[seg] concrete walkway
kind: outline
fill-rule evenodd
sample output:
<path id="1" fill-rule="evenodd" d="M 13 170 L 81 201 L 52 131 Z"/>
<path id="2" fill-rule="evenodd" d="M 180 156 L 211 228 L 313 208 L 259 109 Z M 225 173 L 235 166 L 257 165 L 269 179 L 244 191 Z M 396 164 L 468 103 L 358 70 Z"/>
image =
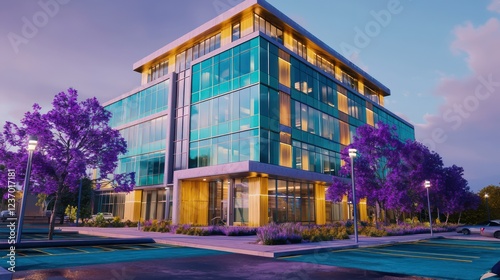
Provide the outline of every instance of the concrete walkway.
<path id="1" fill-rule="evenodd" d="M 347 240 L 340 240 L 306 243 L 270 246 L 257 244 L 257 236 L 193 236 L 178 234 L 151 232 L 145 232 L 141 231 L 136 228 L 95 228 L 87 227 L 83 228 L 69 227 L 64 227 L 60 230 L 67 231 L 77 231 L 81 234 L 95 235 L 118 238 L 135 238 L 139 237 L 143 238 L 147 237 L 152 238 L 158 243 L 181 246 L 222 251 L 243 254 L 275 258 L 294 255 L 316 253 L 326 251 L 375 246 L 387 244 L 407 242 L 414 242 L 431 238 L 430 234 L 419 234 L 402 236 L 372 237 L 359 236 L 359 243 L 355 245 L 354 236 Z M 434 234 L 433 238 L 445 238 L 477 240 L 500 241 L 499 239 L 482 237 L 476 235 L 466 236 L 453 232 Z"/>

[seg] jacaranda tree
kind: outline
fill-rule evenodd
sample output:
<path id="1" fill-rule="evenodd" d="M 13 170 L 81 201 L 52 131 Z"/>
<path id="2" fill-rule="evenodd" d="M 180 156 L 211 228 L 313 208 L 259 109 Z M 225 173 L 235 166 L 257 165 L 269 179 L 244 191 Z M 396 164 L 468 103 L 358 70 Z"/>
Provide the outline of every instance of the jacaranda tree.
<path id="1" fill-rule="evenodd" d="M 30 192 L 35 194 L 42 193 L 55 196 L 53 209 L 57 210 L 63 193 L 74 192 L 78 189 L 80 179 L 85 178 L 88 170 L 95 169 L 99 170 L 99 180 L 107 180 L 115 191 L 130 192 L 135 184 L 134 174 L 113 174 L 117 166 L 118 156 L 126 152 L 126 143 L 117 130 L 111 128 L 108 124 L 112 114 L 100 105 L 96 98 L 92 98 L 79 102 L 77 91 L 71 88 L 66 92 L 61 92 L 56 95 L 52 103 L 53 108 L 42 114 L 42 108 L 37 104 L 33 104 L 33 111 L 25 113 L 20 126 L 7 121 L 4 127 L 3 137 L 0 141 L 0 158 L 9 169 L 15 169 L 17 174 L 25 173 L 27 158 L 27 144 L 29 136 L 37 136 L 38 144 L 33 156 Z M 56 214 L 54 210 L 51 217 L 48 237 L 52 240 Z M 18 183 L 22 184 L 24 176 L 17 176 Z M 5 173 L 0 179 L 6 179 Z"/>
<path id="2" fill-rule="evenodd" d="M 380 219 L 382 211 L 391 210 L 398 222 L 401 214 L 421 211 L 427 204 L 426 191 L 424 187 L 424 180 L 431 180 L 434 207 L 441 207 L 447 216 L 455 211 L 461 211 L 460 207 L 467 204 L 462 201 L 467 197 L 468 189 L 467 182 L 463 177 L 463 169 L 455 166 L 444 168 L 441 157 L 436 153 L 431 151 L 421 143 L 409 140 L 405 142 L 399 140 L 395 128 L 383 123 L 378 123 L 375 127 L 367 125 L 359 127 L 352 143 L 342 151 L 341 156 L 345 164 L 340 171 L 340 175 L 349 176 L 351 171 L 351 163 L 348 154 L 348 148 L 355 148 L 358 152 L 354 165 L 354 178 L 357 196 L 359 198 L 366 198 L 368 205 L 376 207 L 376 221 Z M 341 178 L 335 177 L 332 184 L 327 191 L 327 199 L 335 201 L 341 200 L 343 196 L 347 194 L 350 200 L 351 194 L 351 186 L 349 182 Z M 451 187 L 457 196 L 453 198 L 453 203 L 445 204 L 445 197 L 452 202 L 449 196 Z M 440 180 L 443 186 L 438 188 Z"/>
<path id="3" fill-rule="evenodd" d="M 354 178 L 357 198 L 366 198 L 369 204 L 376 207 L 376 215 L 377 221 L 380 217 L 380 210 L 384 209 L 393 192 L 393 186 L 387 181 L 388 175 L 399 162 L 398 154 L 403 144 L 397 137 L 392 127 L 383 123 L 378 123 L 376 127 L 367 125 L 359 127 L 351 145 L 347 146 L 341 153 L 342 160 L 346 163 L 340 171 L 340 175 L 349 175 L 351 170 L 351 165 L 348 153 L 348 148 L 353 148 L 357 149 L 357 156 L 355 160 L 354 169 L 355 174 Z M 342 180 L 335 177 L 334 182 L 327 192 L 327 199 L 334 200 L 338 200 L 342 198 L 338 196 L 351 192 L 346 190 L 346 184 L 338 181 Z M 339 186 L 341 188 L 336 190 Z"/>
<path id="4" fill-rule="evenodd" d="M 388 185 L 391 186 L 391 192 L 388 193 L 388 201 L 386 206 L 388 210 L 392 210 L 398 223 L 401 213 L 411 213 L 420 211 L 424 209 L 427 201 L 426 196 L 426 190 L 424 186 L 424 180 L 430 180 L 432 185 L 437 181 L 442 172 L 443 164 L 441 157 L 436 153 L 431 151 L 424 145 L 416 141 L 408 140 L 401 147 L 397 154 L 399 161 L 387 175 L 388 179 Z"/>
<path id="5" fill-rule="evenodd" d="M 440 212 L 444 214 L 446 218 L 445 223 L 447 223 L 451 214 L 458 213 L 471 208 L 476 208 L 479 204 L 479 197 L 471 192 L 467 180 L 463 179 L 464 169 L 453 164 L 452 166 L 443 168 L 439 181 L 436 182 L 436 188 L 439 195 L 435 200 L 436 205 Z"/>

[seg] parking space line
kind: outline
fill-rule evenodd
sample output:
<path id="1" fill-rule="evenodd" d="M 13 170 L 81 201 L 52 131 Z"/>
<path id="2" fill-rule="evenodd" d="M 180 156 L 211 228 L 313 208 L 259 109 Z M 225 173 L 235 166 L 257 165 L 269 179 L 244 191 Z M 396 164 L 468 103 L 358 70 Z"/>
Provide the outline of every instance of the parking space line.
<path id="1" fill-rule="evenodd" d="M 366 248 L 369 249 L 381 251 L 392 252 L 397 253 L 397 252 L 414 254 L 429 255 L 440 256 L 444 256 L 461 258 L 480 259 L 480 257 L 476 256 L 468 256 L 449 254 L 434 253 L 426 252 L 409 251 L 403 250 L 391 250 L 387 249 L 371 248 Z"/>
<path id="2" fill-rule="evenodd" d="M 77 251 L 85 253 L 89 253 L 89 252 L 79 248 L 75 247 L 63 247 L 61 248 L 66 248 Z"/>
<path id="3" fill-rule="evenodd" d="M 289 259 L 298 257 L 302 257 L 304 255 L 294 255 L 290 256 L 287 256 L 279 257 L 279 259 Z"/>
<path id="4" fill-rule="evenodd" d="M 418 256 L 412 255 L 400 254 L 390 253 L 378 252 L 374 250 L 364 249 L 359 249 L 359 251 L 364 252 L 376 254 L 386 255 L 403 257 L 412 258 L 428 259 L 441 260 L 451 261 L 458 262 L 467 262 L 469 263 L 473 261 L 471 260 L 456 259 L 448 258 L 431 257 L 423 256 Z"/>
<path id="5" fill-rule="evenodd" d="M 91 247 L 103 249 L 101 250 L 108 252 L 116 251 L 117 250 L 108 247 L 98 246 L 92 246 Z"/>
<path id="6" fill-rule="evenodd" d="M 465 248 L 469 249 L 471 248 L 478 249 L 491 250 L 495 251 L 500 250 L 500 248 L 491 247 L 483 246 L 476 246 L 478 245 L 472 246 L 462 245 L 452 244 L 448 244 L 434 243 L 427 241 L 423 241 L 418 245 L 427 246 L 443 247 L 460 248 Z"/>
<path id="7" fill-rule="evenodd" d="M 334 250 L 328 251 L 331 253 L 338 253 L 343 252 L 356 251 L 360 249 L 354 248 L 350 249 L 346 249 L 338 250 Z"/>

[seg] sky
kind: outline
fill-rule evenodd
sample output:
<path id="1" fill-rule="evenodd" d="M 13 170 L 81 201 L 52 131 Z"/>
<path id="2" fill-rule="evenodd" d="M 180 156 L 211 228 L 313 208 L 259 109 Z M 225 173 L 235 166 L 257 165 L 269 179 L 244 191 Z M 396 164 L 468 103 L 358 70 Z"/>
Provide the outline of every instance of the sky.
<path id="1" fill-rule="evenodd" d="M 416 139 L 441 155 L 446 166 L 455 165 L 462 166 L 471 189 L 475 192 L 489 185 L 498 185 L 500 181 L 500 149 L 497 142 L 500 137 L 500 111 L 496 108 L 500 101 L 500 6 L 500 0 L 444 0 L 440 1 L 388 0 L 361 0 L 339 1 L 313 0 L 269 0 L 267 1 L 391 89 L 391 95 L 385 99 L 385 107 L 415 126 Z M 133 0 L 19 0 L 0 1 L 0 124 L 10 121 L 17 123 L 35 102 L 48 109 L 54 95 L 71 87 L 77 89 L 82 98 L 97 97 L 102 103 L 140 86 L 140 74 L 132 70 L 132 64 L 237 4 L 240 0 L 185 0 L 179 1 Z"/>

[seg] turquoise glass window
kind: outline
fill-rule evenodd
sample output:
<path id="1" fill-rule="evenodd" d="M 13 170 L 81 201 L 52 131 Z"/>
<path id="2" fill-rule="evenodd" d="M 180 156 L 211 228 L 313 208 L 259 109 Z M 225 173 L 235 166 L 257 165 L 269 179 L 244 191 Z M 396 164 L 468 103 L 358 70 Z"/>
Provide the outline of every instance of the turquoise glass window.
<path id="1" fill-rule="evenodd" d="M 105 109 L 111 112 L 112 116 L 109 124 L 112 127 L 116 127 L 136 120 L 165 110 L 168 108 L 169 80 L 164 81 L 159 83 L 111 104 L 105 107 Z"/>
<path id="2" fill-rule="evenodd" d="M 199 63 L 193 66 L 192 71 L 192 104 L 224 93 L 244 87 L 258 82 L 259 58 L 259 48 L 258 43 L 259 39 L 255 38 L 231 49 Z"/>

